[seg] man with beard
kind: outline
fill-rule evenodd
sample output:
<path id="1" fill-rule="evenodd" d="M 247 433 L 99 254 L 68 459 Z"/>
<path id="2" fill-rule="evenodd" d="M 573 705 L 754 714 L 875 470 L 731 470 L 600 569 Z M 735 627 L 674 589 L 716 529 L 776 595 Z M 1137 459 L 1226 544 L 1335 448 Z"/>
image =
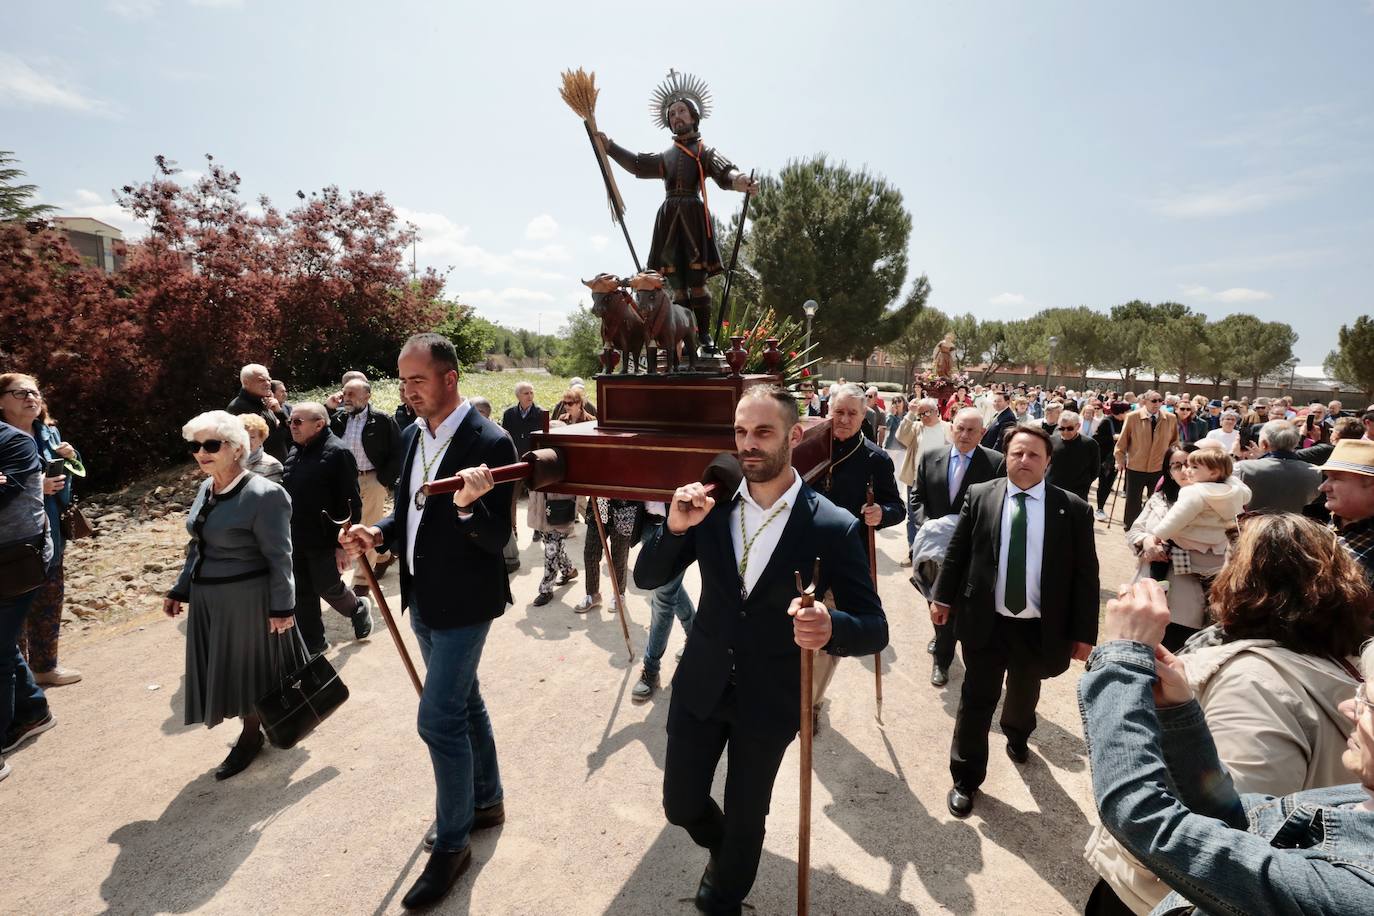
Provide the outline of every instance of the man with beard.
<path id="1" fill-rule="evenodd" d="M 657 123 L 673 132 L 673 147 L 662 153 L 634 153 L 613 142 L 605 133 L 597 133 L 609 156 L 638 179 L 663 179 L 667 195 L 657 214 L 646 267 L 663 275 L 671 285 L 673 301 L 687 306 L 696 316 L 697 332 L 703 354 L 716 349 L 711 337 L 711 298 L 706 289 L 706 280 L 724 270 L 711 222 L 705 179 L 711 178 L 723 189 L 755 194 L 759 185 L 713 148 L 704 146 L 699 133 L 700 121 L 709 114 L 709 93 L 701 80 L 671 71 L 667 80 L 658 88 L 651 103 Z"/>
<path id="2" fill-rule="evenodd" d="M 696 907 L 706 913 L 739 914 L 756 875 L 774 781 L 783 756 L 800 727 L 800 648 L 840 655 L 868 655 L 882 650 L 888 642 L 888 625 L 868 572 L 859 521 L 809 488 L 791 466 L 791 451 L 803 439 L 794 399 L 779 387 L 759 385 L 746 390 L 735 410 L 735 439 L 744 479 L 736 491 L 714 499 L 699 482 L 676 489 L 666 522 L 645 543 L 635 568 L 636 585 L 650 590 L 672 580 L 693 562 L 699 563 L 702 588 L 697 617 L 675 676 L 667 725 L 668 738 L 664 774 L 664 810 L 669 822 L 684 828 L 710 855 L 696 895 Z M 819 559 L 817 594 L 833 591 L 835 608 L 822 601 L 804 610 L 797 594 L 797 573 L 809 581 Z M 729 745 L 723 810 L 710 795 L 717 764 Z"/>
<path id="3" fill-rule="evenodd" d="M 830 417 L 832 426 L 831 462 L 822 486 L 822 493 L 833 503 L 861 520 L 865 525 L 876 529 L 888 527 L 904 520 L 906 513 L 896 482 L 893 462 L 889 454 L 866 436 L 862 430 L 868 394 L 858 384 L 846 384 L 831 399 Z M 813 704 L 817 721 L 826 689 L 833 675 L 838 657 L 829 654 L 817 656 L 815 666 Z M 874 505 L 867 506 L 867 488 L 871 484 L 874 491 Z"/>

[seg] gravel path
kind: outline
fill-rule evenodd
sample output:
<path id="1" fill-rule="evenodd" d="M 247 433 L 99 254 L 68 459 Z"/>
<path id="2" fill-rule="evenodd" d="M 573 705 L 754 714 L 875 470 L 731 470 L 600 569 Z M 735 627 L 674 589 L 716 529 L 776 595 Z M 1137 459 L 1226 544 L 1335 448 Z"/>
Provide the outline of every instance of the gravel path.
<path id="1" fill-rule="evenodd" d="M 348 622 L 326 610 L 333 659 L 353 694 L 341 710 L 295 750 L 267 750 L 246 773 L 222 784 L 210 775 L 238 731 L 229 723 L 213 731 L 181 725 L 184 624 L 141 610 L 112 623 L 64 633 L 64 661 L 85 671 L 84 682 L 49 693 L 60 726 L 10 755 L 14 774 L 0 786 L 8 832 L 0 911 L 18 914 L 282 913 L 399 914 L 401 897 L 424 863 L 420 840 L 432 817 L 432 784 L 427 752 L 414 730 L 416 699 L 382 625 L 368 642 L 352 643 Z M 1073 689 L 1080 667 L 1045 685 L 1030 763 L 1018 768 L 1005 758 L 994 735 L 989 777 L 972 818 L 960 822 L 945 811 L 948 748 L 962 670 L 956 661 L 948 689 L 930 688 L 926 608 L 897 566 L 903 537 L 899 527 L 879 533 L 881 591 L 891 622 L 892 645 L 885 651 L 885 726 L 875 722 L 871 658 L 840 664 L 814 754 L 812 911 L 817 914 L 1078 913 L 1095 878 L 1080 857 L 1094 812 Z M 642 706 L 629 702 L 638 664 L 628 666 L 618 624 L 610 613 L 573 614 L 581 582 L 562 589 L 550 606 L 531 608 L 543 556 L 522 530 L 522 567 L 513 580 L 517 603 L 494 625 L 483 660 L 481 680 L 497 733 L 509 818 L 505 827 L 476 837 L 474 867 L 437 912 L 488 914 L 688 914 L 705 856 L 663 818 L 660 803 L 667 693 Z M 790 914 L 794 905 L 798 760 L 795 742 L 779 774 L 759 877 L 750 901 L 760 914 Z M 1098 526 L 1098 543 L 1107 590 L 1133 569 L 1118 526 Z M 643 593 L 628 598 L 635 650 L 645 643 L 648 606 Z M 683 637 L 675 629 L 663 671 L 669 676 Z M 395 606 L 394 572 L 383 582 Z M 572 548 L 580 556 L 584 528 Z"/>

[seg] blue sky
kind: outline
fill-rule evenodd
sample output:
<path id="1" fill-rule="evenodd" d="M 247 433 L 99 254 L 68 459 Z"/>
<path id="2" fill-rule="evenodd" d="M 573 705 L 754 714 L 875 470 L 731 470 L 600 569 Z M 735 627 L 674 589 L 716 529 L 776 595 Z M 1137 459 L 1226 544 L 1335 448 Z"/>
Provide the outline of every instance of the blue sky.
<path id="1" fill-rule="evenodd" d="M 681 23 L 658 19 L 662 6 L 622 3 L 268 2 L 261 0 L 71 0 L 10 5 L 0 40 L 0 148 L 14 149 L 49 203 L 132 228 L 111 201 L 111 189 L 148 177 L 157 152 L 197 170 L 207 152 L 241 173 L 249 199 L 263 192 L 284 206 L 298 187 L 380 190 L 423 231 L 420 263 L 449 268 L 448 290 L 506 325 L 555 330 L 581 297 L 577 277 L 630 269 L 581 126 L 556 94 L 562 68 L 582 66 L 598 74 L 600 126 L 628 148 L 660 150 L 667 138 L 647 117 L 648 94 L 671 66 L 706 78 L 716 99 L 703 136 L 743 167 L 774 172 L 788 160 L 820 152 L 880 173 L 902 190 L 913 219 L 910 267 L 930 275 L 936 307 L 998 318 L 1022 317 L 1044 307 L 1085 304 L 1102 309 L 1132 298 L 1180 300 L 1213 318 L 1241 310 L 1295 325 L 1303 364 L 1321 363 L 1340 325 L 1372 310 L 1374 257 L 1374 0 L 1295 2 L 746 2 L 701 6 Z M 644 252 L 662 187 L 620 174 L 631 232 Z M 713 194 L 716 212 L 739 208 L 739 195 Z"/>

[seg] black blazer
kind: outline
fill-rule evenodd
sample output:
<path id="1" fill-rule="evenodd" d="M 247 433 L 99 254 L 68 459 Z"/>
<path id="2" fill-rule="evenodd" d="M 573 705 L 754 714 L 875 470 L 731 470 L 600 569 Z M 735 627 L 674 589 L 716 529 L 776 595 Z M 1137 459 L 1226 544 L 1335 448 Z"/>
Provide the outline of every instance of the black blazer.
<path id="1" fill-rule="evenodd" d="M 831 608 L 833 634 L 824 650 L 835 656 L 868 655 L 881 651 L 888 644 L 888 625 L 870 576 L 860 521 L 803 484 L 777 546 L 748 599 L 741 596 L 730 527 L 734 499 L 720 499 L 702 522 L 679 537 L 658 524 L 638 556 L 633 575 L 638 588 L 652 589 L 669 582 L 695 561 L 699 565 L 702 587 L 697 614 L 673 680 L 672 705 L 682 703 L 695 718 L 706 719 L 717 706 L 734 673 L 741 732 L 789 738 L 800 730 L 800 655 L 787 607 L 797 595 L 795 573 L 801 570 L 803 581 L 809 585 L 817 557 L 822 562 L 818 595 L 832 589 L 837 608 Z"/>
<path id="2" fill-rule="evenodd" d="M 987 428 L 981 441 L 981 446 L 1001 452 L 1003 448 L 1003 436 L 1006 430 L 1016 425 L 1015 415 L 1011 408 L 1007 407 L 993 418 L 991 425 Z"/>
<path id="3" fill-rule="evenodd" d="M 948 496 L 950 446 L 927 450 L 920 459 L 914 484 L 913 498 L 917 506 L 917 525 L 958 512 L 970 487 L 1005 475 L 1005 459 L 1002 453 L 980 445 L 976 447 L 953 503 Z"/>
<path id="4" fill-rule="evenodd" d="M 369 405 L 361 439 L 364 452 L 376 471 L 378 481 L 388 488 L 394 488 L 403 455 L 399 428 L 392 418 Z M 349 417 L 347 411 L 339 410 L 334 413 L 330 421 L 330 429 L 342 441 Z"/>
<path id="5" fill-rule="evenodd" d="M 832 461 L 838 456 L 849 454 L 837 467 L 833 465 L 826 499 L 856 516 L 861 513 L 866 502 L 867 488 L 870 480 L 873 484 L 875 504 L 883 510 L 879 528 L 885 528 L 905 520 L 906 508 L 896 484 L 893 460 L 889 454 L 864 435 L 858 434 L 844 443 L 832 440 Z M 857 444 L 858 452 L 849 453 Z"/>
<path id="6" fill-rule="evenodd" d="M 1042 625 L 1041 678 L 1056 676 L 1068 669 L 1073 641 L 1095 645 L 1098 631 L 1099 573 L 1094 539 L 1092 510 L 1086 501 L 1048 483 L 1045 490 L 1045 526 L 1041 564 L 1040 605 Z M 934 589 L 935 601 L 950 606 L 957 639 L 978 649 L 989 642 L 997 613 L 995 607 L 1003 507 L 1008 485 L 1005 477 L 970 488 Z"/>
<path id="7" fill-rule="evenodd" d="M 481 623 L 499 617 L 513 600 L 502 554 L 511 532 L 511 511 L 514 483 L 499 484 L 470 507 L 474 515 L 466 521 L 459 520 L 451 494 L 430 496 L 424 504 L 414 552 L 417 569 L 408 568 L 405 545 L 408 513 L 415 511 L 409 493 L 409 475 L 417 459 L 419 428 L 413 427 L 404 438 L 405 447 L 393 513 L 378 523 L 384 538 L 379 550 L 394 552 L 400 560 L 402 607 L 412 607 L 418 598 L 422 622 L 433 629 L 444 629 Z M 440 462 L 435 477 L 442 478 L 483 463 L 493 468 L 516 461 L 513 444 L 503 430 L 470 407 Z"/>
<path id="8" fill-rule="evenodd" d="M 291 528 L 293 548 L 331 549 L 337 547 L 338 527 L 325 520 L 321 512 L 327 512 L 332 519 L 348 516 L 356 523 L 361 518 L 361 503 L 356 463 L 353 454 L 327 427 L 304 446 L 293 446 L 284 463 L 282 485 L 291 498 Z"/>
<path id="9" fill-rule="evenodd" d="M 537 405 L 532 405 L 526 416 L 521 418 L 519 404 L 510 407 L 503 413 L 501 425 L 510 435 L 514 443 L 518 455 L 523 455 L 531 450 L 531 436 L 533 432 L 544 430 L 549 413 Z"/>

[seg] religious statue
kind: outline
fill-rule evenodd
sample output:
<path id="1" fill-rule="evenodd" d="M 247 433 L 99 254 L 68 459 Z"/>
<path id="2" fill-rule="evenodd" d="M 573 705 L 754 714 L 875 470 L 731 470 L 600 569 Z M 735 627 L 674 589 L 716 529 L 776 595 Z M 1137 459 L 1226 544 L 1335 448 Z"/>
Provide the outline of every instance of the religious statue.
<path id="1" fill-rule="evenodd" d="M 945 379 L 951 379 L 954 374 L 954 366 L 953 351 L 955 347 L 955 335 L 949 331 L 935 347 L 932 357 L 932 367 L 936 376 Z"/>
<path id="2" fill-rule="evenodd" d="M 613 142 L 604 132 L 596 131 L 596 139 L 615 162 L 639 179 L 663 179 L 667 196 L 657 212 L 646 269 L 662 275 L 672 289 L 672 301 L 690 308 L 696 320 L 696 335 L 705 351 L 714 351 L 715 345 L 711 337 L 711 298 L 706 288 L 706 280 L 724 270 L 711 222 L 706 184 L 708 176 L 723 189 L 755 194 L 759 185 L 711 146 L 706 148 L 699 133 L 700 121 L 709 115 L 711 103 L 708 86 L 697 77 L 670 70 L 667 78 L 652 94 L 650 107 L 655 123 L 673 132 L 673 146 L 661 153 L 634 153 Z"/>

